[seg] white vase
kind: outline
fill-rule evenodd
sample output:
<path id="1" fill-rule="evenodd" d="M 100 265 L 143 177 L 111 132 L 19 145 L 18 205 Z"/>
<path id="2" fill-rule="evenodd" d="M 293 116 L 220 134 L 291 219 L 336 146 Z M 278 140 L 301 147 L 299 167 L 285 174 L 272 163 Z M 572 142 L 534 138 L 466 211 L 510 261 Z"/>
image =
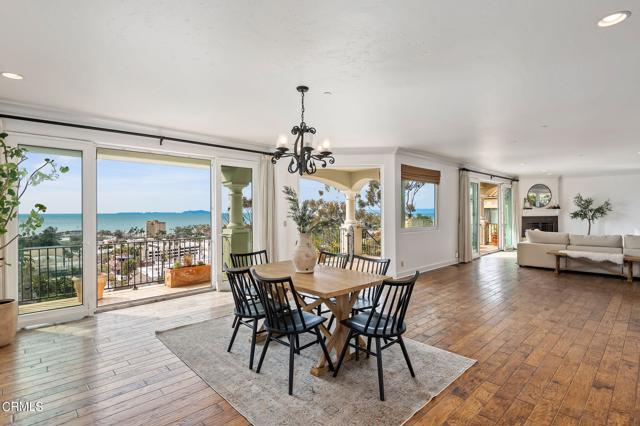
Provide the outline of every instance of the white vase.
<path id="1" fill-rule="evenodd" d="M 292 260 L 294 264 L 296 272 L 301 273 L 312 273 L 316 264 L 317 257 L 315 248 L 312 245 L 308 234 L 304 233 L 300 233 L 296 246 L 292 254 Z"/>

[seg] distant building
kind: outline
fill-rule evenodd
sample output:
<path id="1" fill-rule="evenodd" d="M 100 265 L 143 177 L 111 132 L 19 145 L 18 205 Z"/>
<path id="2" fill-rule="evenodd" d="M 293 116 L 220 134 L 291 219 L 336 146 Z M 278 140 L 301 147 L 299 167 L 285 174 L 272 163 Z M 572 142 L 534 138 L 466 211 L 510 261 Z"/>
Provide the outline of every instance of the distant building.
<path id="1" fill-rule="evenodd" d="M 147 220 L 146 223 L 146 236 L 150 238 L 155 238 L 162 234 L 166 234 L 166 222 L 162 222 L 157 220 Z"/>

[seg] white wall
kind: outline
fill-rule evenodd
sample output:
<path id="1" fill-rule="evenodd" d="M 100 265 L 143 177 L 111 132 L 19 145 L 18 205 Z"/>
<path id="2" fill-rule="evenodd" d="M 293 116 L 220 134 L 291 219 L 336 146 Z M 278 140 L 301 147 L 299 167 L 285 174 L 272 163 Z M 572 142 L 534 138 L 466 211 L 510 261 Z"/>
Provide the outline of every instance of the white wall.
<path id="1" fill-rule="evenodd" d="M 560 202 L 561 208 L 559 221 L 560 231 L 581 234 L 586 234 L 588 225 L 585 221 L 573 220 L 569 217 L 570 212 L 574 209 L 573 198 L 578 192 L 586 197 L 592 197 L 597 205 L 609 198 L 612 205 L 613 211 L 595 223 L 592 228 L 592 234 L 640 234 L 640 171 L 635 174 L 626 174 L 603 176 L 589 176 L 561 177 L 560 182 Z"/>
<path id="2" fill-rule="evenodd" d="M 425 271 L 448 265 L 457 263 L 458 239 L 458 209 L 459 199 L 458 194 L 459 170 L 458 166 L 424 156 L 399 154 L 396 157 L 396 222 L 395 227 L 397 234 L 397 259 L 398 266 L 396 272 L 398 276 L 406 275 L 416 270 Z M 441 171 L 441 179 L 437 194 L 437 228 L 428 230 L 401 228 L 401 217 L 400 168 L 401 164 L 409 165 L 437 170 Z"/>

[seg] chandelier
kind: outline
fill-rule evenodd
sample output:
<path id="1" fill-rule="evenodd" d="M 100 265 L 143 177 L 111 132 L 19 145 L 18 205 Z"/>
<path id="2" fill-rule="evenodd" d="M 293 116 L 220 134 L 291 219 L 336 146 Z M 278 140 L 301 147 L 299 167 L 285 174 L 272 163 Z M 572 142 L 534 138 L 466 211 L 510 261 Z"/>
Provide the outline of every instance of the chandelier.
<path id="1" fill-rule="evenodd" d="M 274 165 L 280 158 L 291 158 L 288 167 L 289 173 L 310 174 L 314 174 L 317 169 L 316 162 L 317 160 L 323 169 L 329 164 L 334 164 L 335 160 L 330 149 L 330 140 L 325 140 L 314 148 L 313 143 L 313 136 L 316 132 L 316 129 L 307 125 L 304 120 L 305 107 L 304 102 L 305 93 L 310 89 L 306 86 L 299 86 L 295 89 L 301 94 L 301 120 L 300 124 L 293 127 L 291 131 L 292 135 L 296 136 L 292 151 L 289 150 L 287 137 L 283 134 L 278 138 L 276 150 L 271 160 Z"/>

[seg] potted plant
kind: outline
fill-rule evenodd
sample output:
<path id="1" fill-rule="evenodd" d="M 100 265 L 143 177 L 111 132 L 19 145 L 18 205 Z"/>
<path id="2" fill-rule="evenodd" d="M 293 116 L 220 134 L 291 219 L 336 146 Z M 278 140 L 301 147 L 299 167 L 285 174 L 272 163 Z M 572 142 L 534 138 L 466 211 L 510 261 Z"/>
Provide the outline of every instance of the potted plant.
<path id="1" fill-rule="evenodd" d="M 199 261 L 196 265 L 192 265 L 192 258 L 188 266 L 179 260 L 175 261 L 172 268 L 167 269 L 165 273 L 165 286 L 172 288 L 177 287 L 203 283 L 210 281 L 211 277 L 211 267 L 203 262 Z"/>
<path id="2" fill-rule="evenodd" d="M 43 164 L 30 173 L 20 165 L 27 159 L 25 148 L 7 146 L 5 142 L 6 133 L 0 133 L 0 238 L 8 233 L 9 223 L 17 217 L 20 200 L 30 186 L 35 186 L 43 182 L 57 179 L 60 173 L 68 172 L 68 167 L 58 167 L 54 160 L 45 159 Z M 18 310 L 17 301 L 13 299 L 2 299 L 0 303 L 0 347 L 12 343 L 15 338 Z M 26 219 L 20 226 L 20 235 L 31 235 L 44 223 L 40 214 L 46 212 L 46 207 L 39 203 L 34 205 Z M 19 237 L 17 235 L 6 241 L 0 241 L 0 275 L 4 273 L 5 262 L 3 254 L 5 249 Z"/>
<path id="3" fill-rule="evenodd" d="M 587 235 L 590 235 L 592 224 L 596 220 L 605 216 L 613 210 L 609 200 L 594 208 L 594 201 L 592 197 L 584 198 L 581 194 L 577 194 L 574 198 L 574 203 L 578 209 L 570 213 L 570 217 L 573 219 L 588 220 L 588 231 Z"/>
<path id="4" fill-rule="evenodd" d="M 296 272 L 303 273 L 313 273 L 317 258 L 317 253 L 310 240 L 310 233 L 319 228 L 336 226 L 335 218 L 331 217 L 324 217 L 319 214 L 317 207 L 314 207 L 307 199 L 300 203 L 296 190 L 286 185 L 282 190 L 289 205 L 289 210 L 288 217 L 292 219 L 296 225 L 299 236 L 292 257 Z"/>
<path id="5" fill-rule="evenodd" d="M 104 290 L 106 286 L 108 274 L 104 272 L 100 272 L 97 277 L 97 300 L 103 300 Z"/>

